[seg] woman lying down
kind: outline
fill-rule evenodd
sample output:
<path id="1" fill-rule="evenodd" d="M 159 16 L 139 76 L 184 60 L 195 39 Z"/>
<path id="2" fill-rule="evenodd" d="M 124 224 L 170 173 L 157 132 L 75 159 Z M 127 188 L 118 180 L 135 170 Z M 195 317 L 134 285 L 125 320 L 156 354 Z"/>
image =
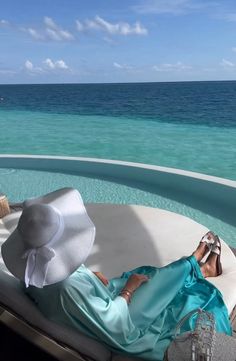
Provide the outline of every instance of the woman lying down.
<path id="1" fill-rule="evenodd" d="M 221 246 L 219 238 L 211 232 L 203 236 L 197 248 L 189 257 L 178 260 L 164 267 L 143 266 L 124 273 L 120 276 L 109 280 L 100 272 L 93 272 L 83 265 L 95 240 L 95 227 L 87 214 L 81 196 L 76 189 L 64 188 L 41 197 L 25 201 L 23 210 L 16 229 L 2 245 L 2 255 L 8 270 L 21 281 L 25 291 L 45 316 L 52 321 L 71 327 L 104 344 L 112 351 L 149 360 L 162 360 L 166 349 L 173 337 L 176 324 L 188 313 L 194 309 L 201 308 L 214 314 L 217 331 L 230 335 L 231 329 L 227 310 L 219 290 L 205 279 L 218 276 L 222 273 L 220 258 L 221 254 Z M 182 325 L 181 333 L 194 328 L 194 318 Z M 204 264 L 200 261 L 209 253 Z"/>

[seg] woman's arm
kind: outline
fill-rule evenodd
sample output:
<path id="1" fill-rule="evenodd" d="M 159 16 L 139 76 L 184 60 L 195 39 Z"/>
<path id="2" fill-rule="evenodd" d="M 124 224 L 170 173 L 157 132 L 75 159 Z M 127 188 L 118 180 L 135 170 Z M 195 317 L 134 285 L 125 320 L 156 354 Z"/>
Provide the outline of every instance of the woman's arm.
<path id="1" fill-rule="evenodd" d="M 107 286 L 109 282 L 107 278 L 100 272 L 93 272 L 100 280 L 105 286 Z"/>
<path id="2" fill-rule="evenodd" d="M 148 281 L 148 277 L 144 275 L 140 274 L 134 274 L 130 276 L 124 287 L 121 291 L 119 295 L 124 298 L 127 302 L 128 303 L 130 303 L 133 292 L 143 284 L 143 283 Z M 107 286 L 109 282 L 107 278 L 100 272 L 93 272 L 100 280 L 103 284 Z"/>
<path id="3" fill-rule="evenodd" d="M 104 293 L 101 297 L 94 287 L 94 283 L 88 281 L 90 279 L 81 277 L 81 279 L 72 278 L 68 279 L 68 282 L 64 282 L 59 296 L 63 316 L 67 323 L 67 324 L 71 324 L 83 332 L 85 331 L 87 335 L 89 334 L 96 338 L 100 338 L 112 346 L 116 345 L 120 348 L 129 343 L 131 339 L 136 339 L 140 336 L 140 332 L 138 328 L 136 328 L 130 316 L 128 305 L 124 297 L 118 296 L 113 299 Z"/>
<path id="4" fill-rule="evenodd" d="M 132 274 L 129 278 L 124 287 L 121 291 L 120 294 L 121 297 L 125 298 L 128 304 L 129 303 L 131 302 L 131 298 L 133 293 L 138 288 L 144 283 L 148 281 L 148 277 L 142 274 Z"/>

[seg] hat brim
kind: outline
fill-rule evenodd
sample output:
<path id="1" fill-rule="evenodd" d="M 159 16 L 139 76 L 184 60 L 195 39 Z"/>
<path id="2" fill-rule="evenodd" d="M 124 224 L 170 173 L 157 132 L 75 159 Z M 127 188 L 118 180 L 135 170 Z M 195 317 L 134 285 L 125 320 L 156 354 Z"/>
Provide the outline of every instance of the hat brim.
<path id="1" fill-rule="evenodd" d="M 60 211 L 64 221 L 64 230 L 59 240 L 50 246 L 55 250 L 55 257 L 50 261 L 45 280 L 44 285 L 52 284 L 60 281 L 66 278 L 76 270 L 80 265 L 84 263 L 90 252 L 95 238 L 95 227 L 88 215 L 79 192 L 75 189 L 71 188 L 63 188 L 38 198 L 28 200 L 24 202 L 24 208 L 34 204 L 48 204 Z M 26 265 L 26 259 L 21 258 L 26 250 L 24 241 L 17 227 L 2 245 L 2 256 L 6 266 L 13 275 L 24 281 L 24 277 Z"/>

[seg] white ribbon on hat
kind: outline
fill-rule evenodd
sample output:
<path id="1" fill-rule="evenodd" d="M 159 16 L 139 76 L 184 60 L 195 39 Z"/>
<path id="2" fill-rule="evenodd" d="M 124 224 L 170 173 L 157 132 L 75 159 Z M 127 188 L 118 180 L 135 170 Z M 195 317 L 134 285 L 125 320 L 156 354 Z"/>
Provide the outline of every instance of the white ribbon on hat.
<path id="1" fill-rule="evenodd" d="M 48 268 L 50 262 L 55 256 L 55 251 L 48 245 L 52 245 L 55 241 L 59 239 L 64 229 L 64 221 L 61 215 L 57 212 L 59 216 L 59 226 L 57 231 L 50 240 L 47 244 L 40 247 L 28 249 L 22 256 L 23 259 L 27 258 L 25 273 L 25 284 L 27 288 L 31 285 L 35 286 L 39 288 L 43 288 Z"/>

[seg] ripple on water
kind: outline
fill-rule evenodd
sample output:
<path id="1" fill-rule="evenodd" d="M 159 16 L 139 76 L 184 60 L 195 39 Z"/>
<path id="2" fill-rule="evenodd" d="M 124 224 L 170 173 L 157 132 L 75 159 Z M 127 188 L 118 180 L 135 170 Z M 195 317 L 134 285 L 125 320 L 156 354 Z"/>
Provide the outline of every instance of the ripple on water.
<path id="1" fill-rule="evenodd" d="M 18 170 L 15 169 L 3 168 L 0 168 L 0 176 L 7 175 L 14 173 Z"/>

